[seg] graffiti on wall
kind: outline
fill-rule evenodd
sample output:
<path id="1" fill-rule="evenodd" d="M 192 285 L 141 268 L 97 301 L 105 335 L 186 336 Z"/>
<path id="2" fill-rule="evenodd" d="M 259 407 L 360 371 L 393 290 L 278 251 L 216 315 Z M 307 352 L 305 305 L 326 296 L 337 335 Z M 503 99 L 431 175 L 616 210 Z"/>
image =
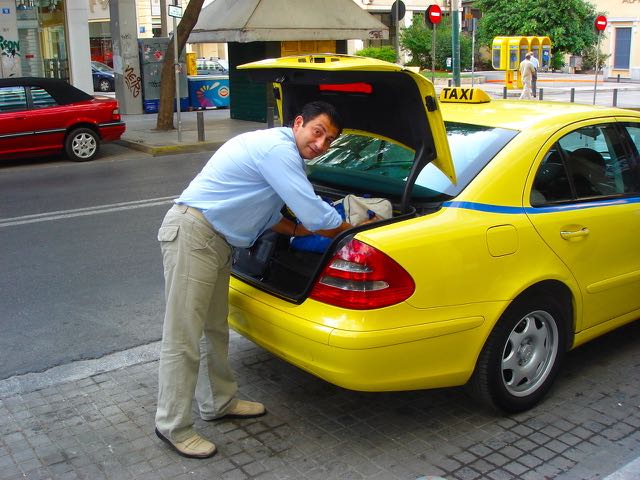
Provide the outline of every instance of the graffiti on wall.
<path id="1" fill-rule="evenodd" d="M 134 68 L 128 65 L 124 70 L 124 77 L 125 83 L 127 87 L 135 99 L 139 96 L 141 91 L 141 77 L 135 73 Z"/>
<path id="2" fill-rule="evenodd" d="M 20 67 L 19 62 L 20 52 L 19 41 L 7 39 L 4 36 L 0 35 L 0 61 L 1 63 L 0 68 L 2 75 L 6 78 L 14 76 L 20 76 Z"/>

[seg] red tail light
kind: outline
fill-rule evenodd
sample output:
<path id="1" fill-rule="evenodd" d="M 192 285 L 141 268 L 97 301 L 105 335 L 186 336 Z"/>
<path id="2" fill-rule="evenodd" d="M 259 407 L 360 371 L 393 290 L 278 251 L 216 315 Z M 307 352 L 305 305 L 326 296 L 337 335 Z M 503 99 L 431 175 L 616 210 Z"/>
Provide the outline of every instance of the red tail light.
<path id="1" fill-rule="evenodd" d="M 115 108 L 112 112 L 112 119 L 115 121 L 119 121 L 121 120 L 121 116 L 119 110 L 119 108 Z"/>
<path id="2" fill-rule="evenodd" d="M 351 240 L 336 253 L 320 275 L 310 294 L 314 300 L 341 307 L 360 310 L 379 308 L 395 304 L 404 301 L 412 295 L 415 289 L 415 283 L 409 274 L 395 261 L 375 248 L 357 240 Z"/>

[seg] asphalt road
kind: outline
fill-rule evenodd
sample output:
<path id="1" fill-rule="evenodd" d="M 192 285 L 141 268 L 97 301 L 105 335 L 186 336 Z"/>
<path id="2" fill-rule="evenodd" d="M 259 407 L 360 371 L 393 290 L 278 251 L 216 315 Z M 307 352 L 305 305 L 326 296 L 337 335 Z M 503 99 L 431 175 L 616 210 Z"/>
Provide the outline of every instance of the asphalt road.
<path id="1" fill-rule="evenodd" d="M 176 197 L 209 157 L 207 153 L 154 157 L 116 145 L 105 145 L 100 159 L 87 163 L 73 163 L 62 158 L 3 163 L 0 167 L 0 289 L 0 379 L 30 372 L 37 372 L 77 360 L 95 358 L 160 339 L 164 304 L 161 257 L 156 238 L 157 229 L 172 199 Z"/>

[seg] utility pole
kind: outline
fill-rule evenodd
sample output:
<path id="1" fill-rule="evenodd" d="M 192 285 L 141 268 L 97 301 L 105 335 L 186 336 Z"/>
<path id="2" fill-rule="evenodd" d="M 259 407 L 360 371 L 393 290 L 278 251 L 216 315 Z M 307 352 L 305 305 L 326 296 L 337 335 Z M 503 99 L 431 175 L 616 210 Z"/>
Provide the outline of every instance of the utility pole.
<path id="1" fill-rule="evenodd" d="M 400 49 L 399 45 L 400 19 L 400 0 L 396 0 L 393 5 L 395 11 L 392 17 L 395 17 L 395 26 L 394 24 L 396 34 L 395 35 L 394 46 L 396 54 L 396 62 L 400 64 Z"/>
<path id="2" fill-rule="evenodd" d="M 176 12 L 172 15 L 173 21 L 173 36 L 174 58 L 175 84 L 175 105 L 177 117 L 177 134 L 178 142 L 181 142 L 181 122 L 180 99 L 180 68 L 178 47 L 177 28 L 176 17 L 178 13 L 181 18 L 182 12 L 179 4 L 179 0 L 175 0 L 174 5 L 176 8 Z"/>
<path id="3" fill-rule="evenodd" d="M 453 86 L 460 87 L 460 45 L 459 32 L 460 28 L 459 13 L 460 0 L 450 0 L 451 10 L 450 12 L 452 20 L 452 62 Z"/>
<path id="4" fill-rule="evenodd" d="M 167 9 L 167 5 L 166 0 L 160 0 L 161 22 L 161 32 L 160 36 L 163 37 L 168 37 L 168 28 Z"/>

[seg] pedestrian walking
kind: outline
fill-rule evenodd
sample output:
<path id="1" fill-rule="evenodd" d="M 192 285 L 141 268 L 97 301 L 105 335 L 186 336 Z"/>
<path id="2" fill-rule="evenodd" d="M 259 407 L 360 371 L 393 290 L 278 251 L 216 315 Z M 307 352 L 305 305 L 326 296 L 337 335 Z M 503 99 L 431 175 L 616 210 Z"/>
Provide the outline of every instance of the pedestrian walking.
<path id="1" fill-rule="evenodd" d="M 537 58 L 535 56 L 534 52 L 530 52 L 528 53 L 530 56 L 530 60 L 534 68 L 534 71 L 532 75 L 531 88 L 532 92 L 532 96 L 535 98 L 537 94 L 537 80 L 538 76 L 539 62 Z"/>
<path id="2" fill-rule="evenodd" d="M 523 89 L 519 99 L 532 99 L 532 95 L 531 86 L 534 69 L 533 65 L 530 60 L 530 55 L 526 54 L 524 60 L 520 64 L 519 71 L 521 80 L 523 85 Z"/>
<path id="3" fill-rule="evenodd" d="M 313 232 L 332 237 L 353 226 L 343 220 L 335 209 L 316 195 L 305 173 L 304 159 L 311 159 L 325 152 L 342 131 L 341 119 L 333 106 L 324 102 L 312 102 L 304 106 L 291 127 L 280 127 L 241 134 L 226 142 L 212 157 L 179 197 L 166 215 L 158 233 L 163 257 L 166 306 L 159 366 L 159 390 L 155 423 L 157 436 L 184 457 L 206 458 L 216 454 L 216 445 L 193 430 L 192 402 L 195 397 L 201 418 L 208 421 L 225 417 L 248 418 L 266 414 L 264 404 L 237 398 L 237 384 L 228 361 L 229 326 L 227 322 L 229 281 L 232 259 L 232 247 L 247 247 L 252 245 L 260 234 L 268 229 L 290 236 L 309 235 Z M 280 212 L 285 203 L 301 223 L 284 218 Z M 207 371 L 196 388 L 200 361 Z M 207 350 L 201 351 L 200 342 L 204 335 Z"/>

